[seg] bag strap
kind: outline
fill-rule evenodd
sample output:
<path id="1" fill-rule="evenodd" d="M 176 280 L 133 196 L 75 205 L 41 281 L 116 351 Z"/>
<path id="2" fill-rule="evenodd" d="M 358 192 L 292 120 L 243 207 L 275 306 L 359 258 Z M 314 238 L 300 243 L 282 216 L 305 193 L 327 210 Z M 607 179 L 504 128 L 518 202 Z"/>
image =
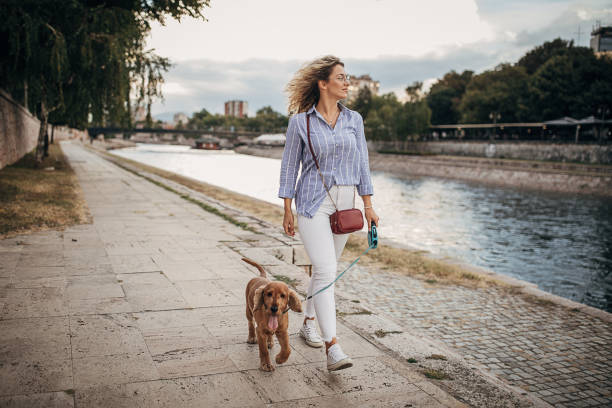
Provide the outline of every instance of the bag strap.
<path id="1" fill-rule="evenodd" d="M 307 129 L 307 136 L 310 150 L 314 160 L 315 164 L 327 193 L 335 208 L 337 212 L 339 210 L 338 209 L 335 203 L 332 198 L 328 188 L 325 183 L 324 178 L 320 170 L 320 168 L 316 157 L 313 149 L 310 134 L 310 117 L 308 113 L 306 113 Z"/>

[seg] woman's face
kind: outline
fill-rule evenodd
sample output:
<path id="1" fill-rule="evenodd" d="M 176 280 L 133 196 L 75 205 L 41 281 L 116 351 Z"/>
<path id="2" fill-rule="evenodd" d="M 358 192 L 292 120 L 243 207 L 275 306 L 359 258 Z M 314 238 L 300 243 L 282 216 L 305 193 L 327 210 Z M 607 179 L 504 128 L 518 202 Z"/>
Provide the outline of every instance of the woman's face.
<path id="1" fill-rule="evenodd" d="M 326 86 L 326 90 L 329 96 L 337 100 L 345 99 L 348 95 L 348 91 L 349 81 L 343 66 L 338 64 L 333 69 L 325 84 Z"/>

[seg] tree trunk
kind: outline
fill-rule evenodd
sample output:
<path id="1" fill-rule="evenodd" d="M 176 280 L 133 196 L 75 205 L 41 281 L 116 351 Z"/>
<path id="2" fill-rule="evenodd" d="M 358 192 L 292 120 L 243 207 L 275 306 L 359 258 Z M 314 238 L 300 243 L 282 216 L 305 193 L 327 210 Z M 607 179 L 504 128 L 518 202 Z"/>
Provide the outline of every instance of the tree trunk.
<path id="1" fill-rule="evenodd" d="M 41 122 L 35 156 L 38 163 L 41 163 L 42 161 L 44 150 L 44 138 L 47 126 L 48 120 L 48 114 L 44 99 L 45 93 L 43 89 L 43 94 L 41 99 L 41 103 L 40 116 Z"/>

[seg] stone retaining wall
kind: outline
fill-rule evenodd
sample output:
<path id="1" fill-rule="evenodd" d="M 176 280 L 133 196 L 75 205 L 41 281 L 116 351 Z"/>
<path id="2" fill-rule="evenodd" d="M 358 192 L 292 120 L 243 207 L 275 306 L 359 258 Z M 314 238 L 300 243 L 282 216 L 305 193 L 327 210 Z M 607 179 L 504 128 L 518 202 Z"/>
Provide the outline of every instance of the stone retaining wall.
<path id="1" fill-rule="evenodd" d="M 0 89 L 0 169 L 17 161 L 26 154 L 36 147 L 38 135 L 40 127 L 40 121 L 22 106 L 12 99 L 11 95 Z"/>
<path id="2" fill-rule="evenodd" d="M 531 142 L 510 142 L 498 141 L 494 143 L 474 141 L 470 142 L 451 141 L 411 142 L 397 142 L 369 141 L 368 145 L 371 150 L 397 150 L 410 151 L 422 153 L 497 158 L 568 162 L 578 162 L 594 164 L 612 164 L 612 145 L 578 144 L 560 144 Z"/>
<path id="3" fill-rule="evenodd" d="M 40 128 L 40 121 L 25 108 L 17 102 L 6 92 L 0 89 L 0 169 L 17 161 L 36 147 Z M 82 131 L 64 126 L 54 126 L 53 137 L 54 141 L 66 140 L 76 138 L 83 140 L 87 140 L 87 130 Z M 49 127 L 49 137 L 51 137 L 51 127 Z"/>

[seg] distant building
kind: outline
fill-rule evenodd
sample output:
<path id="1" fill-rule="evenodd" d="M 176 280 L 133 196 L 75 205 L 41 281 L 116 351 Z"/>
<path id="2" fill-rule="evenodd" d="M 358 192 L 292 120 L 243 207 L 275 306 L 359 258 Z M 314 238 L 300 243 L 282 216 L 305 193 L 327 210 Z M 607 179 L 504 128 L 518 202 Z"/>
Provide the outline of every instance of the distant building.
<path id="1" fill-rule="evenodd" d="M 230 116 L 237 117 L 241 118 L 247 116 L 248 110 L 248 103 L 245 101 L 236 100 L 233 100 L 225 102 L 225 116 Z"/>
<path id="2" fill-rule="evenodd" d="M 602 55 L 607 55 L 612 57 L 612 26 L 596 26 L 591 34 L 590 47 L 595 53 L 598 57 Z"/>
<path id="3" fill-rule="evenodd" d="M 188 124 L 189 119 L 187 115 L 183 113 L 175 113 L 173 117 L 173 125 L 176 126 L 180 123 L 184 124 L 182 125 L 184 126 Z"/>
<path id="4" fill-rule="evenodd" d="M 349 86 L 348 91 L 348 95 L 346 99 L 349 103 L 353 101 L 358 97 L 359 91 L 363 88 L 368 88 L 373 95 L 378 95 L 380 85 L 379 81 L 373 80 L 368 74 L 357 77 L 351 77 Z"/>

